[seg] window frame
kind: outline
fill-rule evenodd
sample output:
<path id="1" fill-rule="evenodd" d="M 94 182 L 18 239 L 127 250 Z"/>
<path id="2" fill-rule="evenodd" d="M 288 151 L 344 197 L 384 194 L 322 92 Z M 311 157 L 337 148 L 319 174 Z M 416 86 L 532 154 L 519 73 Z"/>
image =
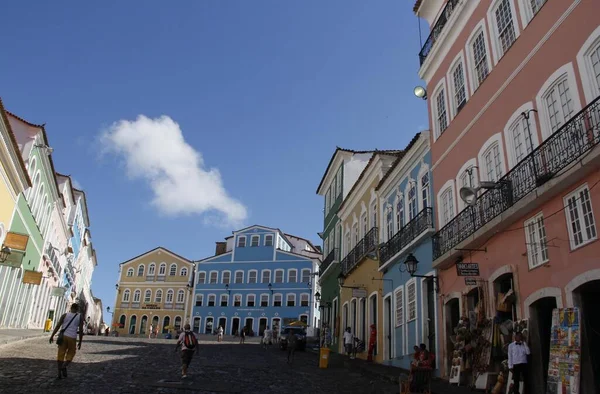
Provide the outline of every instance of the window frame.
<path id="1" fill-rule="evenodd" d="M 488 78 L 493 69 L 492 60 L 492 54 L 490 50 L 490 42 L 485 22 L 485 19 L 481 19 L 479 23 L 474 27 L 466 42 L 465 49 L 467 64 L 467 72 L 469 83 L 470 93 L 471 97 L 477 90 Z M 480 83 L 478 80 L 475 61 L 473 51 L 473 44 L 479 35 L 480 32 L 483 33 L 483 39 L 486 46 L 486 61 L 488 68 L 488 72 L 485 78 Z"/>
<path id="2" fill-rule="evenodd" d="M 302 307 L 307 307 L 307 309 L 310 305 L 310 294 L 308 293 L 301 293 L 300 296 L 300 301 L 299 306 Z M 306 305 L 304 305 L 304 299 L 303 301 L 304 296 L 306 299 Z"/>
<path id="3" fill-rule="evenodd" d="M 454 72 L 459 65 L 462 65 L 463 73 L 463 79 L 465 98 L 464 108 L 470 99 L 469 82 L 467 74 L 467 64 L 465 58 L 464 50 L 462 48 L 453 60 L 446 76 L 448 88 L 448 98 L 450 114 L 450 119 L 453 120 L 463 108 L 458 109 L 457 103 L 455 101 L 456 91 L 456 87 L 454 79 Z"/>
<path id="4" fill-rule="evenodd" d="M 207 307 L 216 307 L 217 303 L 216 302 L 216 294 L 212 293 L 207 295 Z M 212 300 L 213 305 L 209 305 L 211 304 L 211 298 Z"/>
<path id="5" fill-rule="evenodd" d="M 527 254 L 528 266 L 530 270 L 544 265 L 549 262 L 549 252 L 547 244 L 543 244 L 540 234 L 540 230 L 544 231 L 544 238 L 547 243 L 547 236 L 545 228 L 543 211 L 524 221 L 523 225 L 526 245 L 527 249 Z M 531 260 L 534 254 L 534 247 L 540 262 L 538 264 Z M 532 239 L 530 232 L 530 226 L 535 225 L 534 234 L 534 239 Z M 541 229 L 539 226 L 540 220 L 542 225 Z M 544 259 L 543 257 L 545 253 L 546 257 Z"/>
<path id="6" fill-rule="evenodd" d="M 252 235 L 250 238 L 250 247 L 259 247 L 260 245 L 260 236 L 258 235 Z"/>
<path id="7" fill-rule="evenodd" d="M 417 305 L 418 301 L 418 297 L 417 282 L 415 277 L 406 282 L 405 288 L 406 292 L 406 322 L 409 323 L 418 319 L 418 309 Z M 410 290 L 411 286 L 414 286 L 414 299 L 410 302 Z M 414 315 L 411 319 L 410 310 L 411 312 L 411 303 L 414 307 Z"/>
<path id="8" fill-rule="evenodd" d="M 231 271 L 229 270 L 225 270 L 221 271 L 221 284 L 231 284 Z M 225 277 L 227 273 L 227 282 L 225 281 Z"/>
<path id="9" fill-rule="evenodd" d="M 265 237 L 264 242 L 264 246 L 273 246 L 274 244 L 274 238 L 272 234 L 266 234 Z"/>
<path id="10" fill-rule="evenodd" d="M 493 56 L 494 66 L 496 66 L 505 54 L 509 51 L 520 36 L 520 28 L 515 5 L 513 0 L 496 0 L 490 3 L 487 13 L 487 20 L 489 28 L 493 38 L 489 40 L 491 43 L 491 51 Z M 500 33 L 498 27 L 496 16 L 496 11 L 500 6 L 503 1 L 507 1 L 509 4 L 509 8 L 511 15 L 514 32 L 514 40 L 508 48 L 503 52 L 501 40 L 499 35 Z"/>
<path id="11" fill-rule="evenodd" d="M 143 264 L 139 264 L 137 268 L 137 277 L 143 277 L 145 274 L 145 265 Z"/>
<path id="12" fill-rule="evenodd" d="M 296 294 L 294 293 L 287 293 L 286 296 L 286 307 L 296 307 Z M 290 303 L 290 297 L 294 298 L 293 299 L 293 305 L 289 305 Z"/>
<path id="13" fill-rule="evenodd" d="M 244 270 L 236 270 L 234 273 L 234 284 L 243 284 L 244 282 Z M 238 274 L 241 274 L 241 281 L 238 282 Z"/>
<path id="14" fill-rule="evenodd" d="M 598 233 L 597 222 L 594 211 L 590 189 L 587 183 L 585 183 L 563 197 L 563 202 L 565 209 L 565 216 L 570 242 L 570 250 L 573 251 L 592 243 L 598 239 Z M 589 202 L 593 223 L 593 228 L 595 235 L 591 237 L 583 237 L 584 233 L 586 233 L 583 208 L 579 194 L 586 189 L 587 191 Z M 570 212 L 568 200 L 573 197 L 576 198 L 576 206 L 578 213 L 578 219 L 582 236 L 582 243 L 576 244 L 575 236 L 573 232 L 572 225 L 573 219 Z"/>
<path id="15" fill-rule="evenodd" d="M 219 279 L 219 275 L 218 271 L 214 270 L 211 270 L 209 273 L 208 284 L 218 284 Z M 215 280 L 213 283 L 212 277 L 214 273 L 215 275 Z"/>
<path id="16" fill-rule="evenodd" d="M 530 0 L 519 0 L 519 7 L 521 23 L 524 30 L 537 14 L 544 6 L 547 2 L 547 0 L 543 0 L 544 2 L 537 11 L 534 13 L 531 5 Z"/>
<path id="17" fill-rule="evenodd" d="M 144 303 L 148 303 L 152 302 L 152 290 L 150 289 L 146 289 L 144 292 Z"/>
<path id="18" fill-rule="evenodd" d="M 261 293 L 260 296 L 259 306 L 262 307 L 269 307 L 271 301 L 268 293 Z M 263 306 L 263 298 L 266 297 L 266 302 Z"/>
<path id="19" fill-rule="evenodd" d="M 134 293 L 133 291 L 132 303 L 140 303 L 141 301 L 141 290 L 139 289 L 135 289 Z M 137 301 L 136 299 L 137 297 Z"/>
<path id="20" fill-rule="evenodd" d="M 130 302 L 131 298 L 132 300 L 131 293 L 130 289 L 125 289 L 123 293 L 122 299 L 121 301 L 125 303 L 126 302 Z"/>
<path id="21" fill-rule="evenodd" d="M 206 284 L 207 274 L 207 272 L 205 271 L 199 271 L 197 277 L 197 284 Z M 200 279 L 202 273 L 203 275 L 203 279 L 201 282 Z"/>
<path id="22" fill-rule="evenodd" d="M 255 307 L 256 305 L 256 296 L 254 293 L 250 293 L 246 295 L 246 306 L 249 307 Z M 250 305 L 250 298 L 252 298 L 253 305 Z"/>
<path id="23" fill-rule="evenodd" d="M 197 307 L 202 307 L 203 305 L 203 298 L 204 298 L 202 293 L 199 293 L 195 295 L 195 301 L 194 306 Z"/>
<path id="24" fill-rule="evenodd" d="M 150 263 L 148 267 L 147 276 L 154 276 L 156 271 L 156 264 L 154 263 Z"/>
<path id="25" fill-rule="evenodd" d="M 442 77 L 433 90 L 431 97 L 431 111 L 432 121 L 434 132 L 433 134 L 434 138 L 434 142 L 441 137 L 442 134 L 448 129 L 450 125 L 450 121 L 448 99 L 448 90 L 446 84 L 446 78 Z M 438 119 L 440 115 L 437 100 L 438 96 L 442 90 L 444 94 L 443 101 L 445 109 L 446 126 L 444 130 L 440 130 Z"/>
<path id="26" fill-rule="evenodd" d="M 238 248 L 243 248 L 247 246 L 246 240 L 246 236 L 244 235 L 239 235 L 237 239 L 236 246 Z M 242 243 L 242 239 L 243 241 L 243 246 Z"/>
<path id="27" fill-rule="evenodd" d="M 504 128 L 504 138 L 508 152 L 508 166 L 509 170 L 515 167 L 518 162 L 516 152 L 516 148 L 513 135 L 514 127 L 518 122 L 522 122 L 525 120 L 522 113 L 530 110 L 534 110 L 533 102 L 530 101 L 520 106 L 511 116 L 508 120 Z M 531 133 L 531 143 L 533 151 L 539 145 L 538 125 L 535 112 L 529 112 L 529 126 Z M 529 154 L 528 152 L 526 131 L 526 125 L 524 125 L 524 133 L 525 157 Z"/>
<path id="28" fill-rule="evenodd" d="M 228 307 L 229 305 L 229 294 L 225 293 L 221 293 L 219 297 L 219 307 Z"/>
<path id="29" fill-rule="evenodd" d="M 271 283 L 271 270 L 269 269 L 264 269 L 262 270 L 261 271 L 261 284 L 264 283 Z M 266 282 L 265 279 L 265 273 L 268 273 L 268 279 Z"/>
<path id="30" fill-rule="evenodd" d="M 457 214 L 456 193 L 456 187 L 453 179 L 450 179 L 441 187 L 439 191 L 436 199 L 438 204 L 438 216 L 439 230 L 455 218 Z M 447 220 L 449 221 L 444 221 L 443 198 L 446 194 L 446 193 L 450 193 L 452 200 L 452 210 L 450 213 L 453 215 Z"/>
<path id="31" fill-rule="evenodd" d="M 248 284 L 255 284 L 259 283 L 258 280 L 258 270 L 254 269 L 252 269 L 248 271 Z M 252 275 L 254 272 L 254 282 L 250 281 L 252 280 Z"/>
<path id="32" fill-rule="evenodd" d="M 588 37 L 577 54 L 576 59 L 585 97 L 586 103 L 592 102 L 596 97 L 600 96 L 600 82 L 594 80 L 595 76 L 593 75 L 594 71 L 590 56 L 593 51 L 600 50 L 600 26 L 598 26 Z"/>
<path id="33" fill-rule="evenodd" d="M 164 262 L 162 262 L 159 266 L 158 276 L 166 276 L 166 270 L 167 264 Z"/>
<path id="34" fill-rule="evenodd" d="M 294 268 L 290 268 L 292 269 L 288 269 L 287 276 L 287 283 L 298 283 L 298 269 Z M 291 273 L 294 273 L 294 281 L 291 281 Z"/>
<path id="35" fill-rule="evenodd" d="M 472 176 L 472 187 L 477 187 L 479 184 L 479 170 L 476 158 L 471 158 L 465 162 L 458 172 L 455 180 L 455 184 L 458 191 L 463 187 L 462 183 L 462 179 L 463 175 L 468 175 L 467 170 L 473 169 Z M 459 197 L 456 204 L 457 206 L 457 212 L 460 212 L 466 208 L 467 204 Z"/>
<path id="36" fill-rule="evenodd" d="M 180 270 L 180 276 L 182 276 L 186 277 L 188 275 L 188 271 L 187 267 L 182 267 Z"/>
<path id="37" fill-rule="evenodd" d="M 175 303 L 180 304 L 186 303 L 185 302 L 185 293 L 183 289 L 179 289 L 177 293 L 176 300 L 175 298 Z M 180 299 L 180 295 L 181 297 L 181 302 Z"/>
<path id="38" fill-rule="evenodd" d="M 171 263 L 169 267 L 169 275 L 167 276 L 176 276 L 177 274 L 177 264 L 175 263 Z"/>
<path id="39" fill-rule="evenodd" d="M 165 299 L 165 303 L 168 304 L 172 304 L 174 301 L 175 297 L 174 290 L 172 289 L 168 289 L 166 293 Z M 169 298 L 171 299 L 169 302 Z"/>
<path id="40" fill-rule="evenodd" d="M 272 299 L 273 308 L 274 307 L 282 307 L 283 305 L 283 294 L 281 293 L 274 293 Z M 279 299 L 280 305 L 275 305 L 277 301 L 276 300 L 278 297 Z"/>
<path id="41" fill-rule="evenodd" d="M 243 295 L 239 293 L 237 293 L 233 295 L 233 306 L 236 307 L 242 307 L 243 303 Z M 237 304 L 237 300 L 239 296 L 239 304 Z"/>
<path id="42" fill-rule="evenodd" d="M 135 271 L 134 268 L 131 267 L 127 270 L 126 277 L 133 277 L 135 275 Z"/>
<path id="43" fill-rule="evenodd" d="M 155 303 L 162 303 L 163 299 L 163 290 L 161 289 L 157 289 L 155 293 L 154 300 Z"/>
<path id="44" fill-rule="evenodd" d="M 271 283 L 281 283 L 281 284 L 285 283 L 285 270 L 283 269 L 275 269 L 274 272 L 273 278 L 273 282 Z M 277 274 L 280 273 L 281 275 L 281 281 L 278 282 L 277 279 Z"/>
<path id="45" fill-rule="evenodd" d="M 404 301 L 404 284 L 395 288 L 393 296 L 394 308 L 395 328 L 401 327 L 405 324 Z M 398 305 L 398 293 L 400 296 L 400 305 Z M 398 315 L 400 311 L 400 316 Z"/>
<path id="46" fill-rule="evenodd" d="M 395 220 L 396 228 L 396 233 L 400 231 L 406 224 L 405 205 L 404 207 L 405 202 L 403 193 L 399 191 L 398 192 L 394 201 Z M 398 207 L 402 207 L 399 211 Z"/>
<path id="47" fill-rule="evenodd" d="M 311 276 L 310 276 L 312 272 L 310 271 L 313 271 L 309 268 L 303 268 L 301 271 L 301 275 L 300 279 L 301 281 L 297 283 L 311 283 Z M 307 270 L 308 274 L 308 281 L 306 282 L 304 282 L 304 274 Z"/>
<path id="48" fill-rule="evenodd" d="M 480 169 L 478 169 L 479 175 L 479 181 L 483 180 L 486 181 L 496 181 L 506 175 L 507 171 L 505 160 L 505 154 L 503 144 L 502 133 L 496 133 L 489 138 L 483 145 L 480 150 L 477 157 Z M 493 180 L 487 179 L 488 169 L 487 164 L 485 158 L 488 152 L 493 149 L 497 143 L 498 149 L 498 156 L 500 160 L 500 166 L 502 171 L 502 175 L 500 177 L 496 172 L 497 179 Z M 483 173 L 486 177 L 481 177 Z M 494 168 L 495 173 L 497 168 Z M 494 166 L 497 163 L 493 163 Z"/>

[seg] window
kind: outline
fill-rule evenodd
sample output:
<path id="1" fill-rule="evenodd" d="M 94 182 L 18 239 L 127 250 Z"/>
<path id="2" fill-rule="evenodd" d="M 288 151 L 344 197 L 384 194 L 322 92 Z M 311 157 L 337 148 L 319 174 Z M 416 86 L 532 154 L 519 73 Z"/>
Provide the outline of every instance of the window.
<path id="1" fill-rule="evenodd" d="M 509 137 L 512 144 L 514 156 L 514 161 L 513 165 L 515 165 L 521 161 L 524 157 L 531 153 L 533 145 L 530 137 L 531 133 L 535 132 L 535 128 L 531 131 L 531 122 L 528 129 L 528 120 L 523 116 L 522 116 L 512 124 L 509 129 Z"/>
<path id="2" fill-rule="evenodd" d="M 294 307 L 295 305 L 295 294 L 287 294 L 287 301 L 286 303 L 287 307 Z"/>
<path id="3" fill-rule="evenodd" d="M 421 176 L 421 196 L 422 200 L 423 208 L 425 208 L 429 207 L 429 173 L 427 172 Z"/>
<path id="4" fill-rule="evenodd" d="M 276 307 L 281 307 L 282 305 L 282 295 L 280 294 L 274 294 L 273 299 L 273 306 Z"/>
<path id="5" fill-rule="evenodd" d="M 571 242 L 571 250 L 582 246 L 596 239 L 597 235 L 595 225 L 595 221 L 591 204 L 589 189 L 587 185 L 585 185 L 576 191 L 565 197 L 565 206 L 567 209 L 567 221 Z"/>
<path id="6" fill-rule="evenodd" d="M 127 277 L 133 277 L 134 273 L 134 269 L 133 268 L 129 268 L 127 271 Z"/>
<path id="7" fill-rule="evenodd" d="M 198 273 L 198 284 L 205 284 L 206 280 L 206 272 L 202 271 Z"/>
<path id="8" fill-rule="evenodd" d="M 257 283 L 257 271 L 253 270 L 250 270 L 248 274 L 248 283 L 253 284 Z"/>
<path id="9" fill-rule="evenodd" d="M 465 76 L 463 62 L 459 61 L 454 67 L 452 71 L 451 80 L 453 97 L 452 98 L 454 110 L 455 115 L 459 113 L 466 103 L 467 99 L 465 81 Z"/>
<path id="10" fill-rule="evenodd" d="M 258 247 L 259 245 L 260 240 L 260 236 L 256 235 L 252 235 L 251 240 L 251 247 Z"/>
<path id="11" fill-rule="evenodd" d="M 442 87 L 435 96 L 435 104 L 436 126 L 436 134 L 438 138 L 445 130 L 448 126 L 448 122 L 446 104 L 445 93 L 445 89 Z"/>
<path id="12" fill-rule="evenodd" d="M 123 294 L 122 302 L 129 302 L 130 298 L 130 290 L 128 289 L 126 289 Z"/>
<path id="13" fill-rule="evenodd" d="M 326 193 L 325 198 L 325 216 L 327 216 L 329 211 L 330 203 L 330 193 L 331 189 L 329 188 Z"/>
<path id="14" fill-rule="evenodd" d="M 371 215 L 372 217 L 371 228 L 376 227 L 378 226 L 377 219 L 377 206 L 376 202 L 373 202 L 371 205 Z M 366 235 L 366 232 L 365 233 Z"/>
<path id="15" fill-rule="evenodd" d="M 216 295 L 212 294 L 211 293 L 208 297 L 208 306 L 210 307 L 214 307 L 215 305 L 216 299 Z"/>
<path id="16" fill-rule="evenodd" d="M 176 264 L 172 264 L 170 265 L 169 276 L 175 276 L 177 273 L 177 266 Z"/>
<path id="17" fill-rule="evenodd" d="M 277 269 L 279 270 L 275 270 L 275 275 L 274 282 L 277 283 L 283 283 L 284 274 L 284 270 Z"/>
<path id="18" fill-rule="evenodd" d="M 200 307 L 202 306 L 203 302 L 203 296 L 202 294 L 198 294 L 196 295 L 195 306 Z"/>
<path id="19" fill-rule="evenodd" d="M 368 231 L 368 219 L 366 211 L 365 213 L 363 213 L 361 217 L 362 227 L 362 233 L 364 237 Z M 338 230 L 341 234 L 341 225 L 338 229 Z"/>
<path id="20" fill-rule="evenodd" d="M 528 263 L 530 268 L 534 268 L 543 264 L 549 260 L 548 253 L 546 233 L 542 213 L 541 213 L 528 220 L 524 224 L 527 248 Z"/>
<path id="21" fill-rule="evenodd" d="M 166 303 L 172 303 L 173 301 L 174 291 L 170 289 L 167 291 L 166 298 Z"/>
<path id="22" fill-rule="evenodd" d="M 148 275 L 150 276 L 155 275 L 155 267 L 156 267 L 154 263 L 151 263 L 149 266 L 148 271 Z"/>
<path id="23" fill-rule="evenodd" d="M 404 214 L 404 201 L 403 196 L 402 194 L 398 194 L 396 198 L 396 227 L 397 233 L 403 227 L 405 223 Z"/>
<path id="24" fill-rule="evenodd" d="M 484 31 L 485 27 L 483 21 L 481 21 L 477 31 L 470 42 L 470 58 L 472 66 L 472 72 L 473 76 L 472 81 L 472 86 L 471 90 L 475 91 L 487 77 L 489 73 L 491 65 L 489 60 Z"/>
<path id="25" fill-rule="evenodd" d="M 297 283 L 297 270 L 293 269 L 290 269 L 288 272 L 288 282 L 291 283 Z"/>
<path id="26" fill-rule="evenodd" d="M 237 247 L 241 248 L 246 246 L 246 237 L 244 236 L 239 236 L 238 238 L 238 242 Z"/>
<path id="27" fill-rule="evenodd" d="M 268 307 L 269 305 L 269 295 L 267 294 L 263 294 L 261 295 L 260 306 L 263 307 Z"/>
<path id="28" fill-rule="evenodd" d="M 417 318 L 416 299 L 416 281 L 412 279 L 407 285 L 407 301 L 408 313 L 408 317 L 407 321 L 409 322 Z"/>
<path id="29" fill-rule="evenodd" d="M 242 301 L 242 295 L 240 294 L 235 294 L 234 297 L 234 307 L 241 307 Z"/>
<path id="30" fill-rule="evenodd" d="M 467 161 L 459 171 L 459 174 L 456 180 L 457 187 L 459 190 L 464 187 L 476 187 L 478 184 L 477 178 L 477 174 L 476 159 L 473 158 Z M 464 209 L 467 205 L 462 199 L 458 199 L 458 204 L 459 210 Z"/>
<path id="31" fill-rule="evenodd" d="M 342 175 L 342 166 L 340 166 L 337 172 L 336 178 L 337 180 L 337 185 L 336 196 L 340 196 L 342 193 L 342 184 L 343 180 Z"/>
<path id="32" fill-rule="evenodd" d="M 569 120 L 574 112 L 574 107 L 569 85 L 566 74 L 557 81 L 543 96 L 544 108 L 547 113 L 551 134 L 556 131 Z"/>
<path id="33" fill-rule="evenodd" d="M 138 266 L 138 271 L 137 276 L 140 277 L 144 275 L 145 266 L 142 264 Z"/>
<path id="34" fill-rule="evenodd" d="M 304 283 L 310 283 L 310 279 L 311 271 L 310 269 L 303 269 L 302 272 L 302 280 L 300 280 Z"/>
<path id="35" fill-rule="evenodd" d="M 262 283 L 269 283 L 271 282 L 270 278 L 271 276 L 271 272 L 268 270 L 263 270 L 262 273 Z"/>
<path id="36" fill-rule="evenodd" d="M 221 294 L 220 297 L 220 306 L 223 307 L 227 307 L 228 305 L 228 301 L 229 297 L 228 294 Z"/>
<path id="37" fill-rule="evenodd" d="M 187 276 L 188 271 L 187 268 L 183 267 L 182 269 L 181 267 L 180 276 Z"/>
<path id="38" fill-rule="evenodd" d="M 255 295 L 253 294 L 248 294 L 247 297 L 247 306 L 250 307 L 254 307 L 255 305 Z"/>
<path id="39" fill-rule="evenodd" d="M 152 295 L 152 291 L 149 289 L 148 288 L 145 292 L 144 298 L 144 302 L 148 303 L 151 302 Z"/>
<path id="40" fill-rule="evenodd" d="M 411 220 L 416 217 L 418 212 L 417 193 L 416 188 L 415 181 L 410 181 L 410 184 L 408 192 L 408 202 L 409 216 L 409 220 Z"/>
<path id="41" fill-rule="evenodd" d="M 210 274 L 210 284 L 217 284 L 218 280 L 218 275 L 217 271 L 211 271 Z"/>
<path id="42" fill-rule="evenodd" d="M 166 263 L 161 263 L 159 269 L 159 276 L 164 276 L 166 272 Z"/>
<path id="43" fill-rule="evenodd" d="M 308 307 L 309 305 L 309 294 L 303 293 L 300 297 L 300 306 L 304 307 Z"/>
<path id="44" fill-rule="evenodd" d="M 161 289 L 157 289 L 155 295 L 155 302 L 157 303 L 161 303 L 162 301 L 162 293 L 163 293 Z"/>
<path id="45" fill-rule="evenodd" d="M 238 284 L 239 284 L 243 283 L 244 273 L 243 271 L 236 271 L 235 274 L 235 278 L 234 282 Z"/>
<path id="46" fill-rule="evenodd" d="M 268 234 L 268 235 L 265 236 L 265 246 L 273 246 L 273 235 Z"/>
<path id="47" fill-rule="evenodd" d="M 184 290 L 180 289 L 181 290 L 178 290 L 176 302 L 179 303 L 183 303 L 185 298 L 185 295 Z"/>
<path id="48" fill-rule="evenodd" d="M 512 4 L 512 0 L 499 0 L 492 10 L 492 14 L 490 17 L 493 26 L 495 38 L 496 41 L 493 42 L 495 51 L 496 59 L 500 59 L 508 50 L 512 45 L 516 39 L 518 32 L 514 23 Z"/>
<path id="49" fill-rule="evenodd" d="M 223 271 L 222 274 L 222 278 L 221 282 L 224 284 L 229 284 L 230 282 L 230 275 L 231 275 L 230 271 Z"/>
<path id="50" fill-rule="evenodd" d="M 442 221 L 441 226 L 443 226 L 450 222 L 454 217 L 454 204 L 453 189 L 450 187 L 445 190 L 441 195 L 442 217 Z"/>
<path id="51" fill-rule="evenodd" d="M 394 235 L 393 215 L 391 207 L 390 206 L 387 210 L 386 221 L 387 235 L 387 239 L 390 240 Z"/>
<path id="52" fill-rule="evenodd" d="M 548 0 L 520 0 L 521 19 L 525 27 L 533 18 L 547 1 Z"/>
<path id="53" fill-rule="evenodd" d="M 139 303 L 140 301 L 141 295 L 141 291 L 139 290 L 135 290 L 133 298 L 133 302 L 135 303 Z"/>
<path id="54" fill-rule="evenodd" d="M 358 223 L 355 223 L 352 230 L 354 235 L 354 241 L 353 246 L 356 246 L 358 243 L 361 237 L 359 229 Z"/>
<path id="55" fill-rule="evenodd" d="M 501 178 L 503 174 L 502 164 L 501 160 L 499 144 L 496 142 L 489 148 L 485 152 L 483 156 L 484 158 L 484 163 L 487 179 L 488 181 L 495 182 Z"/>
<path id="56" fill-rule="evenodd" d="M 600 96 L 600 26 L 598 26 L 588 37 L 577 54 L 577 62 L 582 82 L 584 93 L 587 103 L 592 102 L 596 97 Z"/>
<path id="57" fill-rule="evenodd" d="M 404 318 L 403 291 L 404 291 L 403 287 L 399 287 L 395 292 L 395 311 L 396 325 L 394 326 L 398 327 L 404 324 Z"/>

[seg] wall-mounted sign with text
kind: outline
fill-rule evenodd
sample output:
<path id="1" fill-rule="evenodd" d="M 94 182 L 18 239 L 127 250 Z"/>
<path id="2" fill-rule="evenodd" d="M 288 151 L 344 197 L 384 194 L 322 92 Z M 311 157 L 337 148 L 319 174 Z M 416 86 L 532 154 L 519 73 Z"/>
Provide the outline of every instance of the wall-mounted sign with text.
<path id="1" fill-rule="evenodd" d="M 142 306 L 142 309 L 160 309 L 160 306 L 157 304 L 156 304 L 147 303 Z"/>
<path id="2" fill-rule="evenodd" d="M 475 277 L 480 275 L 478 263 L 456 263 L 457 275 L 460 276 L 466 276 Z"/>

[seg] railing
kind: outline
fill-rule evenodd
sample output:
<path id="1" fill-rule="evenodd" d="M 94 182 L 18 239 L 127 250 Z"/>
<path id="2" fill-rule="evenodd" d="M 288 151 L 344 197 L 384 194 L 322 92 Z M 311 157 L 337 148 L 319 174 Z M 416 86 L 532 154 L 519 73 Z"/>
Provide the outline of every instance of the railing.
<path id="1" fill-rule="evenodd" d="M 353 268 L 357 266 L 364 257 L 372 250 L 373 250 L 378 243 L 378 227 L 373 227 L 357 244 L 347 255 L 341 262 L 343 275 L 347 275 Z"/>
<path id="2" fill-rule="evenodd" d="M 468 206 L 433 236 L 433 256 L 434 260 L 443 255 L 531 192 L 551 179 L 597 145 L 600 141 L 600 95 L 571 119 L 522 160 L 510 171 L 498 181 L 497 188 L 488 190 L 479 196 L 473 206 Z"/>
<path id="3" fill-rule="evenodd" d="M 401 251 L 421 234 L 425 231 L 433 228 L 433 211 L 431 207 L 426 207 L 404 226 L 387 242 L 380 246 L 379 252 L 380 262 L 380 268 L 388 261 L 395 255 Z"/>
<path id="4" fill-rule="evenodd" d="M 448 0 L 444 8 L 436 22 L 431 30 L 430 34 L 424 44 L 419 54 L 420 64 L 421 66 L 427 57 L 444 28 L 447 22 L 454 11 L 457 4 L 462 0 Z"/>
<path id="5" fill-rule="evenodd" d="M 323 262 L 321 264 L 319 270 L 320 275 L 331 265 L 333 261 L 339 260 L 339 250 L 338 248 L 334 248 L 327 256 Z"/>

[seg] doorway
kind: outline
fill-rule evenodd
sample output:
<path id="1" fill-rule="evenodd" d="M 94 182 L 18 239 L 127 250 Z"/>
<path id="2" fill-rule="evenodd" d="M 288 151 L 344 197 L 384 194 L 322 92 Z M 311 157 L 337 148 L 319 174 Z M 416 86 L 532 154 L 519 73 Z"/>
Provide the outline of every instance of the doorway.
<path id="1" fill-rule="evenodd" d="M 212 334 L 213 332 L 213 317 L 207 317 L 205 320 L 205 334 Z"/>
<path id="2" fill-rule="evenodd" d="M 240 321 L 240 319 L 236 317 L 235 316 L 232 320 L 231 334 L 232 336 L 236 336 L 239 335 Z"/>
<path id="3" fill-rule="evenodd" d="M 272 329 L 274 333 L 276 333 L 277 337 L 279 336 L 280 326 L 280 318 L 274 318 L 272 321 Z"/>
<path id="4" fill-rule="evenodd" d="M 154 316 L 152 319 L 152 323 L 153 331 L 154 329 L 157 333 L 159 321 L 159 317 L 158 316 Z"/>
<path id="5" fill-rule="evenodd" d="M 375 325 L 376 329 L 378 328 L 377 325 L 378 308 L 377 307 L 377 295 L 375 294 L 370 297 L 370 313 L 371 311 L 369 325 Z M 378 345 L 379 345 L 376 341 L 374 349 L 373 354 L 375 357 L 378 353 Z"/>
<path id="6" fill-rule="evenodd" d="M 259 321 L 259 336 L 261 336 L 262 337 L 266 328 L 268 323 L 268 319 L 266 318 L 260 318 Z"/>
<path id="7" fill-rule="evenodd" d="M 385 354 L 384 358 L 387 360 L 393 360 L 392 337 L 392 314 L 391 297 L 389 296 L 384 299 L 384 342 Z"/>
<path id="8" fill-rule="evenodd" d="M 252 336 L 254 335 L 253 328 L 253 318 L 246 318 L 245 322 L 245 326 L 247 334 L 247 335 Z"/>
<path id="9" fill-rule="evenodd" d="M 449 376 L 452 363 L 453 353 L 454 348 L 453 341 L 450 339 L 454 337 L 454 328 L 457 327 L 460 320 L 460 301 L 457 297 L 452 299 L 448 300 L 444 306 L 445 324 L 445 330 L 446 336 L 445 340 L 446 344 L 446 360 L 447 362 L 445 371 Z"/>
<path id="10" fill-rule="evenodd" d="M 433 279 L 426 279 L 423 283 L 425 302 L 426 307 L 424 313 L 425 324 L 426 332 L 423 333 L 423 342 L 427 344 L 427 348 L 432 354 L 436 355 L 436 324 L 435 301 L 435 288 Z M 435 369 L 435 365 L 431 366 Z"/>
<path id="11" fill-rule="evenodd" d="M 145 335 L 146 331 L 146 329 L 148 318 L 146 315 L 144 315 L 141 320 L 140 329 L 138 334 Z"/>
<path id="12" fill-rule="evenodd" d="M 357 301 L 358 300 L 354 299 L 351 302 L 351 332 L 353 336 L 359 337 L 357 321 Z"/>
<path id="13" fill-rule="evenodd" d="M 530 316 L 530 323 L 529 338 L 524 338 L 530 342 L 532 357 L 530 363 L 530 377 L 529 381 L 531 387 L 527 387 L 527 392 L 535 394 L 539 393 L 541 394 L 546 392 L 546 385 L 548 372 L 552 319 L 552 315 L 553 309 L 557 308 L 556 297 L 545 297 L 536 301 L 529 306 Z"/>
<path id="14" fill-rule="evenodd" d="M 201 318 L 199 317 L 195 317 L 193 323 L 193 332 L 198 333 L 199 333 L 200 329 Z"/>
<path id="15" fill-rule="evenodd" d="M 218 321 L 218 327 L 222 327 L 223 329 L 223 333 L 227 332 L 226 331 L 226 323 L 227 319 L 224 317 L 220 317 Z"/>
<path id="16" fill-rule="evenodd" d="M 170 325 L 170 318 L 169 316 L 165 316 L 163 322 L 163 326 L 162 333 L 166 334 L 167 332 L 168 334 L 168 328 Z"/>
<path id="17" fill-rule="evenodd" d="M 596 312 L 596 307 L 600 294 L 600 280 L 596 280 L 585 283 L 573 292 L 574 307 L 575 306 L 580 308 L 580 323 L 581 331 L 580 335 L 581 355 L 580 366 L 581 364 L 581 374 L 580 393 L 588 393 L 598 392 L 600 388 L 600 314 Z"/>
<path id="18" fill-rule="evenodd" d="M 366 338 L 368 338 L 368 334 L 366 322 L 367 318 L 366 302 L 366 298 L 361 298 L 359 302 L 359 307 L 361 319 L 361 329 L 362 339 L 366 344 Z"/>
<path id="19" fill-rule="evenodd" d="M 134 336 L 136 327 L 137 319 L 136 315 L 132 315 L 130 319 L 130 323 L 129 334 Z"/>

